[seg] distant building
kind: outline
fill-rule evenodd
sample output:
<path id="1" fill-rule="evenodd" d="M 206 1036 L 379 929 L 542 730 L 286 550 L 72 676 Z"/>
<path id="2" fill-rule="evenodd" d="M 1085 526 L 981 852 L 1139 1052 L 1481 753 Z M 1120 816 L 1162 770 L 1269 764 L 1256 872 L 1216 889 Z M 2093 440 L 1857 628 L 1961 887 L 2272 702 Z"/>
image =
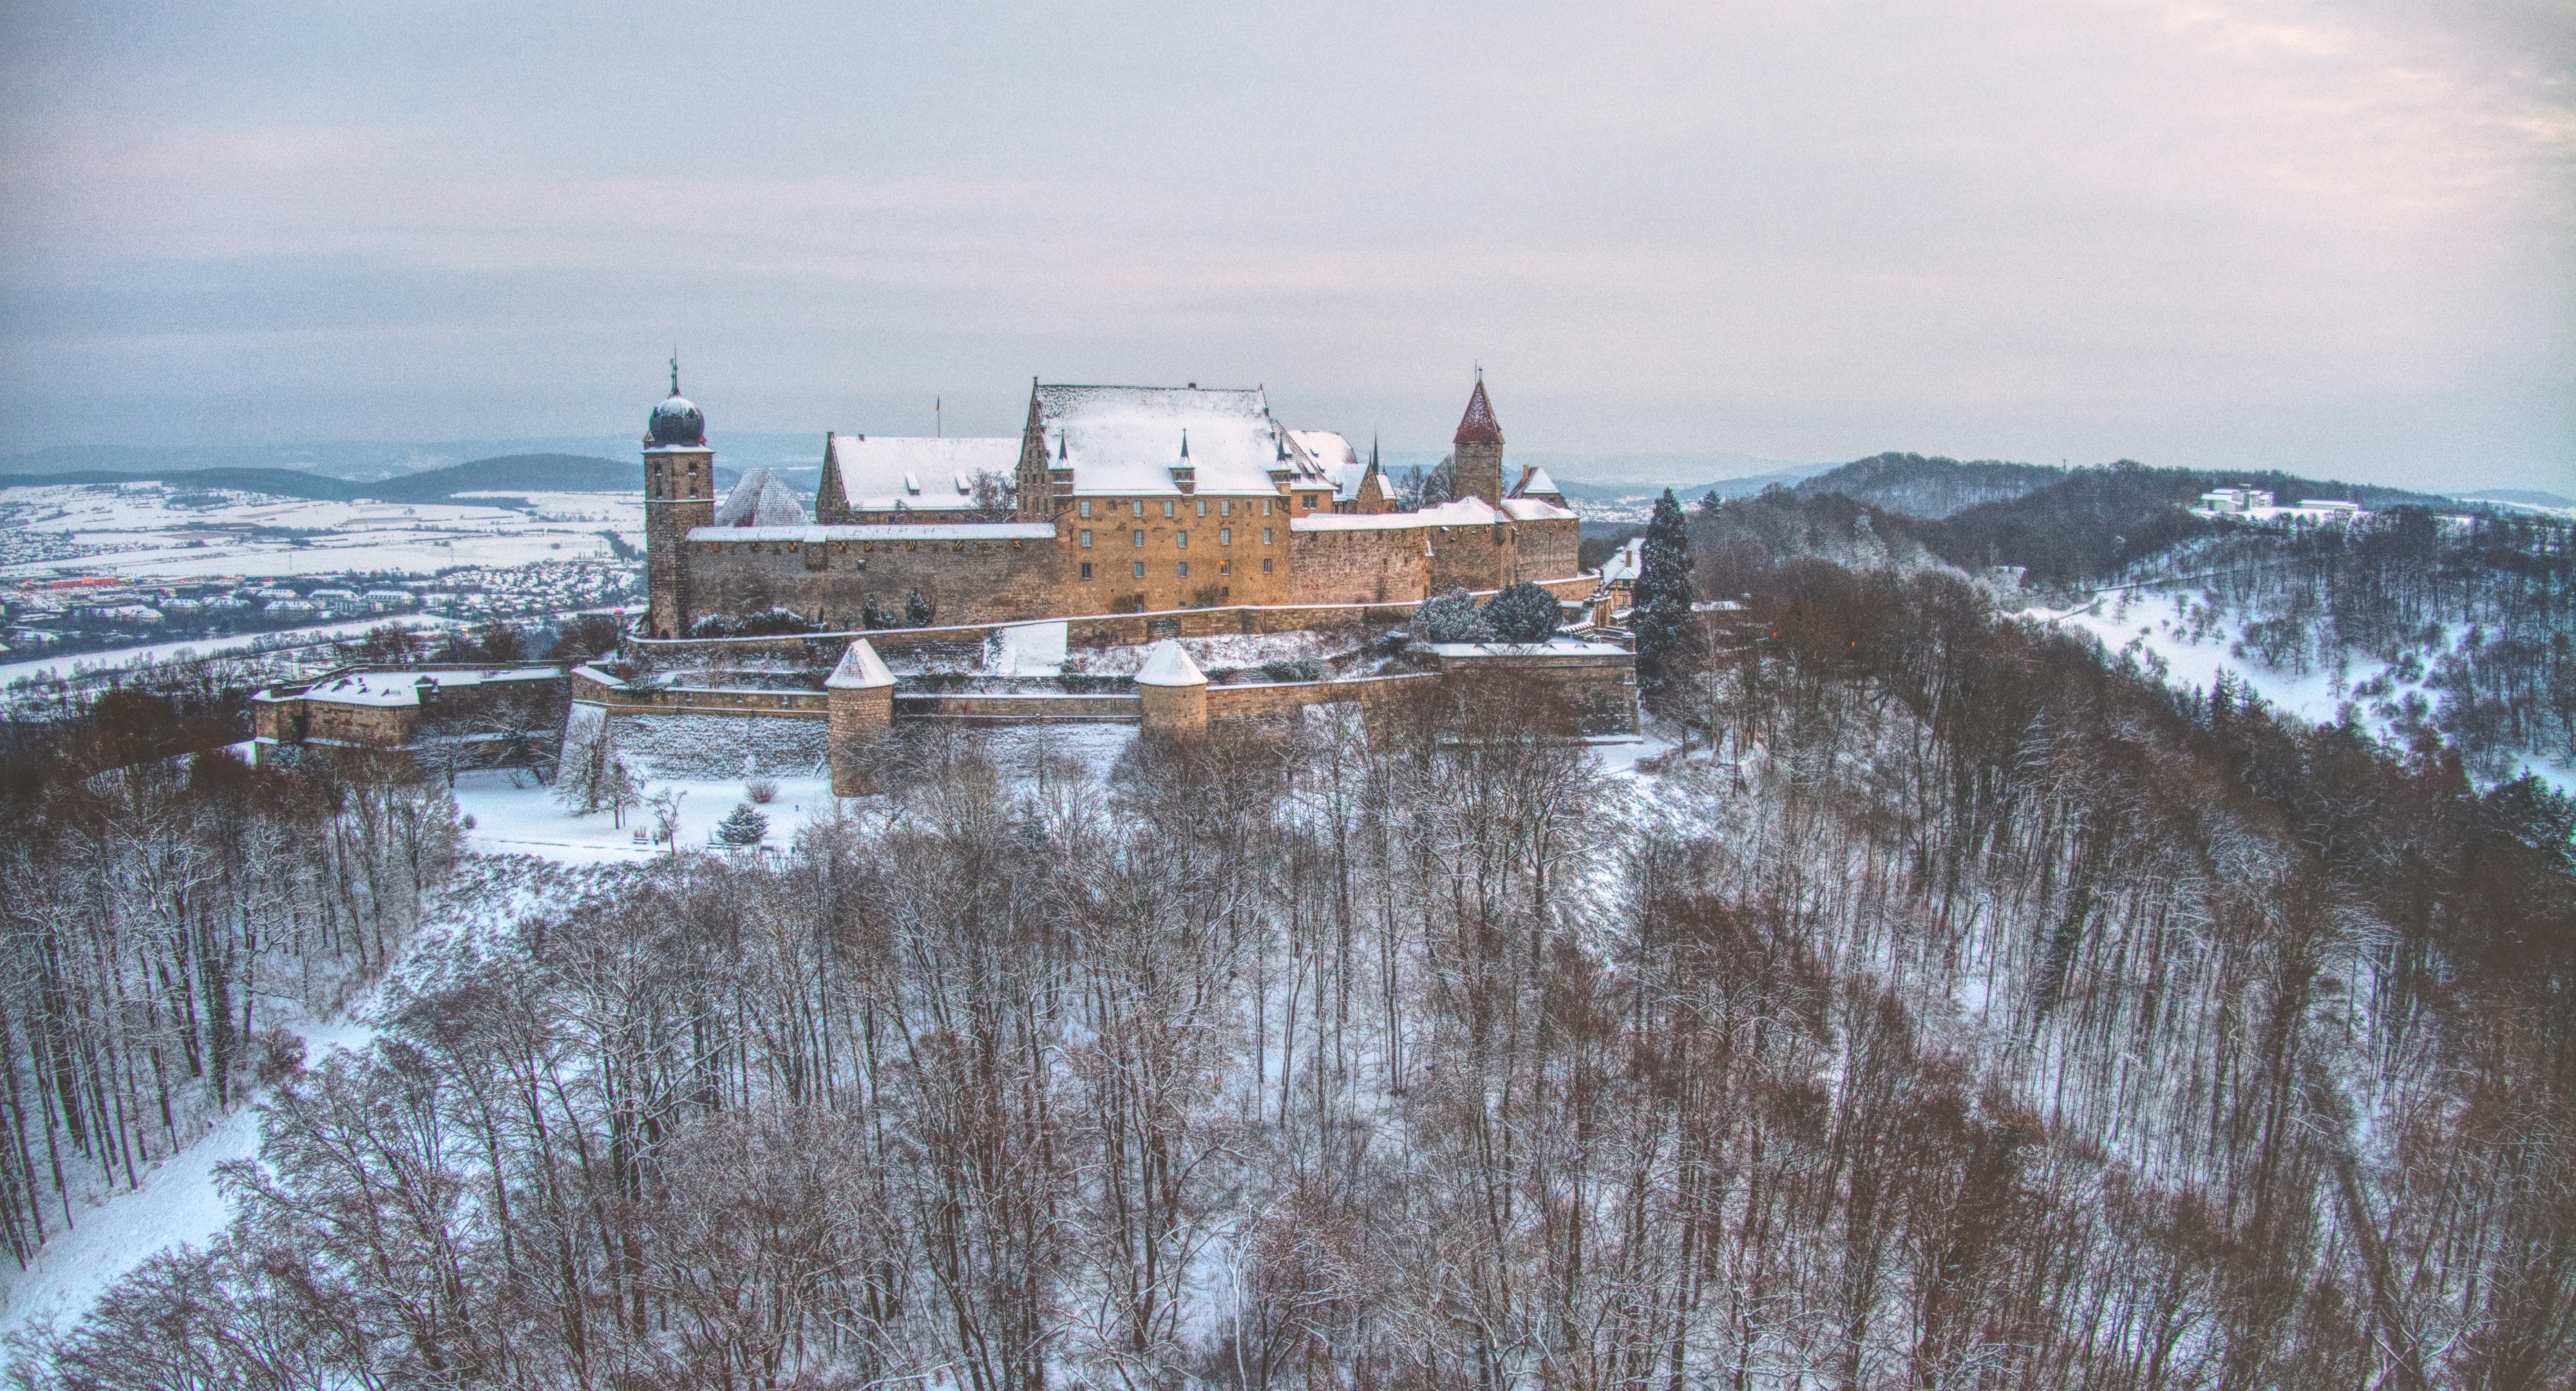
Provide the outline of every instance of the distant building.
<path id="1" fill-rule="evenodd" d="M 2274 495 L 2268 490 L 2245 488 L 2220 488 L 2204 493 L 2200 501 L 2201 510 L 2224 515 L 2239 515 L 2271 509 L 2274 505 Z"/>

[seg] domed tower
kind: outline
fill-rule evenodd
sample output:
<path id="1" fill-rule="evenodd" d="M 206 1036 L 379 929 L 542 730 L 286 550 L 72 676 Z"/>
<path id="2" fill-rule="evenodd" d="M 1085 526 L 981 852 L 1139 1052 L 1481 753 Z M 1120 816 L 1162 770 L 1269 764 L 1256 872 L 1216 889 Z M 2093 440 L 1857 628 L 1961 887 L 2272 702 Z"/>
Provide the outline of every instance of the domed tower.
<path id="1" fill-rule="evenodd" d="M 1503 497 L 1502 464 L 1504 441 L 1490 406 L 1479 369 L 1471 398 L 1454 437 L 1454 465 L 1457 497 L 1479 497 L 1489 505 L 1498 507 Z"/>
<path id="2" fill-rule="evenodd" d="M 713 451 L 706 441 L 704 416 L 697 406 L 679 395 L 676 356 L 671 366 L 671 395 L 652 410 L 643 444 L 650 633 L 656 637 L 682 637 L 694 619 L 686 550 L 689 530 L 714 524 Z"/>

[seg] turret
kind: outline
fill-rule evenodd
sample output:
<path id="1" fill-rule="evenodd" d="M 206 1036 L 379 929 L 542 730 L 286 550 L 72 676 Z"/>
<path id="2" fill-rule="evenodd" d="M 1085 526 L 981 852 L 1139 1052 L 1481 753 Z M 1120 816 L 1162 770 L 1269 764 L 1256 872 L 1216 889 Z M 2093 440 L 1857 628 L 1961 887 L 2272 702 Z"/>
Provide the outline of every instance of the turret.
<path id="1" fill-rule="evenodd" d="M 650 633 L 657 637 L 684 637 L 693 618 L 686 551 L 689 530 L 714 524 L 713 449 L 706 443 L 704 414 L 678 392 L 676 356 L 671 365 L 671 394 L 650 413 L 643 448 Z"/>
<path id="2" fill-rule="evenodd" d="M 1454 469 L 1458 497 L 1478 497 L 1490 505 L 1498 506 L 1504 497 L 1501 462 L 1505 442 L 1494 417 L 1479 370 L 1472 395 L 1454 438 Z"/>

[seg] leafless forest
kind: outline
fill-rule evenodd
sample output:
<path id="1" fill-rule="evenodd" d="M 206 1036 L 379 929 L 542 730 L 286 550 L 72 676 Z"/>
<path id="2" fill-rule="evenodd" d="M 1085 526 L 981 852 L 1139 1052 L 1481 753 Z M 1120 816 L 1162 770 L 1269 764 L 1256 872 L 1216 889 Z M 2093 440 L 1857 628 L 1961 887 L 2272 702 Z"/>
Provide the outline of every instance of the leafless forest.
<path id="1" fill-rule="evenodd" d="M 416 957 L 372 1051 L 300 1070 L 236 1021 L 243 976 L 381 955 L 447 861 L 434 782 L 389 767 L 90 776 L 19 801 L 7 867 L 14 1239 L 35 1236 L 57 1165 L 111 1169 L 154 1132 L 157 1078 L 276 1076 L 264 1163 L 230 1175 L 239 1217 L 212 1249 L 160 1258 L 15 1364 L 27 1386 L 1814 1387 L 2554 1387 L 2576 1376 L 2576 921 L 2561 804 L 2520 783 L 2483 796 L 2439 748 L 2394 753 L 2238 702 L 2168 697 L 2083 645 L 1998 619 L 1965 583 L 1796 562 L 1738 573 L 1759 638 L 1696 681 L 1708 739 L 1636 777 L 1515 731 L 1533 723 L 1512 691 L 1456 692 L 1374 724 L 1320 720 L 1133 747 L 1109 774 L 964 734 L 906 738 L 883 807 L 810 831 L 780 863 L 686 855 Z"/>

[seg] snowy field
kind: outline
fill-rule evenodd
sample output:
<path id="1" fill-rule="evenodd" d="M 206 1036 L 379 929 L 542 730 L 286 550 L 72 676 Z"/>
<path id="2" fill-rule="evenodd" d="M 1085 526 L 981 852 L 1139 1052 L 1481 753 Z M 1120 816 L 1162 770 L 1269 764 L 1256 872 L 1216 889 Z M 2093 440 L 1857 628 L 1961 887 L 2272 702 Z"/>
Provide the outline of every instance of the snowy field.
<path id="1" fill-rule="evenodd" d="M 173 500 L 208 497 L 176 485 L 137 483 L 0 489 L 0 559 L 0 578 L 99 574 L 137 580 L 170 580 L 247 574 L 278 577 L 358 571 L 431 572 L 462 565 L 513 566 L 537 561 L 607 558 L 611 549 L 598 532 L 609 530 L 640 547 L 643 527 L 640 495 L 523 493 L 532 510 L 473 503 L 411 504 L 290 499 L 225 490 L 216 506 L 172 505 Z M 66 559 L 56 554 L 65 543 L 85 552 Z"/>

